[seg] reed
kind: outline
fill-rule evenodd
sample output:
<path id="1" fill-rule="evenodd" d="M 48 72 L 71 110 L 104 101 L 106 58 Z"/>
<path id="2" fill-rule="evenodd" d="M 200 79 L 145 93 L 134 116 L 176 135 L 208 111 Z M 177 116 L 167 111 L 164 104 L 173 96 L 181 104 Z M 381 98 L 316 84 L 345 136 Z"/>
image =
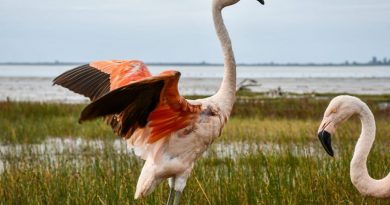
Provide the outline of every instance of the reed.
<path id="1" fill-rule="evenodd" d="M 208 200 L 213 204 L 389 204 L 390 200 L 379 200 L 362 197 L 353 186 L 349 178 L 349 163 L 353 152 L 355 140 L 360 132 L 360 122 L 356 120 L 349 121 L 340 128 L 334 138 L 335 158 L 328 157 L 316 137 L 317 126 L 328 103 L 327 99 L 320 100 L 310 97 L 287 99 L 271 99 L 254 97 L 251 102 L 238 102 L 234 109 L 234 114 L 220 137 L 197 163 L 181 201 L 186 204 L 208 204 Z M 133 196 L 138 178 L 143 162 L 126 149 L 125 145 L 116 146 L 114 142 L 116 138 L 108 126 L 101 121 L 88 122 L 82 125 L 77 124 L 78 115 L 84 105 L 13 102 L 1 102 L 0 107 L 0 139 L 3 144 L 0 148 L 0 204 L 164 204 L 167 198 L 168 187 L 165 181 L 151 195 L 143 199 L 134 201 Z M 390 171 L 390 163 L 389 143 L 390 133 L 388 109 L 383 109 L 376 105 L 381 102 L 390 101 L 386 96 L 367 96 L 366 99 L 377 117 L 377 138 L 368 160 L 369 173 L 374 177 L 381 178 Z M 51 140 L 63 141 L 62 139 L 82 140 L 87 143 L 76 149 L 71 146 L 54 146 L 47 142 Z"/>

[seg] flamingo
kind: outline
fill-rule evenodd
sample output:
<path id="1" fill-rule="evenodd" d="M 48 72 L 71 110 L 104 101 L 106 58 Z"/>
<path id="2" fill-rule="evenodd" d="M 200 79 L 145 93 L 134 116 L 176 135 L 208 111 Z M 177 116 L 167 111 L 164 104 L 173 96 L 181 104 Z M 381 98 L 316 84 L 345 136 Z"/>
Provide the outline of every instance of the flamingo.
<path id="1" fill-rule="evenodd" d="M 324 148 L 329 155 L 333 156 L 334 154 L 331 144 L 331 134 L 333 134 L 338 126 L 355 114 L 359 115 L 362 125 L 362 131 L 356 145 L 352 160 L 350 166 L 350 174 L 351 180 L 354 185 L 362 195 L 380 198 L 390 198 L 390 174 L 383 178 L 378 180 L 370 177 L 366 165 L 368 155 L 375 139 L 375 133 L 376 129 L 374 116 L 368 106 L 362 101 L 356 97 L 346 95 L 342 95 L 336 97 L 331 101 L 324 114 L 324 117 L 319 128 L 318 136 Z"/>
<path id="2" fill-rule="evenodd" d="M 226 7 L 237 3 L 241 0 L 212 0 L 212 11 L 215 30 L 221 45 L 224 57 L 224 76 L 219 90 L 212 96 L 204 99 L 188 100 L 181 96 L 178 91 L 178 83 L 180 76 L 180 72 L 171 70 L 165 71 L 156 76 L 152 76 L 143 62 L 136 60 L 121 60 L 97 61 L 86 64 L 65 72 L 53 80 L 53 83 L 90 98 L 92 102 L 82 110 L 79 123 L 101 117 L 105 117 L 107 123 L 112 126 L 115 133 L 125 139 L 129 146 L 133 147 L 136 155 L 140 156 L 145 162 L 138 180 L 134 198 L 148 196 L 162 180 L 167 179 L 170 189 L 167 204 L 179 204 L 180 197 L 192 170 L 195 162 L 219 136 L 230 115 L 235 100 L 236 84 L 236 65 L 230 38 L 223 21 L 222 10 Z M 263 5 L 264 0 L 257 0 Z"/>

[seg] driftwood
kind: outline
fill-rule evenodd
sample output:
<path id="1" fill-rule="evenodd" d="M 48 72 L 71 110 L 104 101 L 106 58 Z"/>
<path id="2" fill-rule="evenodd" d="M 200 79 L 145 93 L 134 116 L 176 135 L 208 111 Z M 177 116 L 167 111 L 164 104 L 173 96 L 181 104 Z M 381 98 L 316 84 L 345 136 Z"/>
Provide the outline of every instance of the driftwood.
<path id="1" fill-rule="evenodd" d="M 238 84 L 236 87 L 236 91 L 240 91 L 247 90 L 250 88 L 248 87 L 261 86 L 261 84 L 259 84 L 256 80 L 252 79 L 245 79 L 243 80 L 239 83 Z"/>

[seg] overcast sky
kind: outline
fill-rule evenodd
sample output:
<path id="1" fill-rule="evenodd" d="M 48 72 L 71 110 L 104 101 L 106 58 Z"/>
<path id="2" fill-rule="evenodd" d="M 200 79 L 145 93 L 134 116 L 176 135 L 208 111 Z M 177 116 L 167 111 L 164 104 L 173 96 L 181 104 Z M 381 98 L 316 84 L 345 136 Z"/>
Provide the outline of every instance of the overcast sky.
<path id="1" fill-rule="evenodd" d="M 223 62 L 219 45 L 214 32 L 211 16 L 211 0 L 28 0 L 0 0 L 0 62 L 51 61 L 55 60 L 85 62 L 102 59 L 139 59 L 148 62 Z M 390 0 L 265 0 L 266 5 L 262 6 L 255 0 L 242 0 L 237 4 L 224 10 L 224 18 L 231 36 L 237 61 L 246 63 L 265 62 L 344 62 L 344 60 L 368 61 L 374 55 L 380 58 L 390 57 Z"/>

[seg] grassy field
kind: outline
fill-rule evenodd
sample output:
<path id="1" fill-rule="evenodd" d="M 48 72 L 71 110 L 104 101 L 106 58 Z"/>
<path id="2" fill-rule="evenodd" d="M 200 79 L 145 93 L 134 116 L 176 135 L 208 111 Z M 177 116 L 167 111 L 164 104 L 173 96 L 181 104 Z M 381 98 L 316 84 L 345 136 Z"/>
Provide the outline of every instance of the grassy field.
<path id="1" fill-rule="evenodd" d="M 351 183 L 349 176 L 349 164 L 356 139 L 360 132 L 360 121 L 355 118 L 341 127 L 333 139 L 336 154 L 335 158 L 328 157 L 316 137 L 316 132 L 331 95 L 311 96 L 297 96 L 290 98 L 270 98 L 253 95 L 245 95 L 238 98 L 231 118 L 222 135 L 204 156 L 197 163 L 183 195 L 181 204 L 389 204 L 390 200 L 377 200 L 360 196 Z M 53 104 L 19 102 L 0 102 L 0 167 L 3 171 L 0 175 L 0 204 L 165 204 L 168 193 L 167 183 L 163 182 L 151 195 L 144 199 L 134 201 L 133 197 L 138 176 L 143 163 L 123 146 L 114 146 L 116 138 L 108 126 L 101 121 L 90 122 L 80 125 L 76 122 L 80 112 L 85 105 Z M 368 160 L 369 173 L 375 178 L 383 178 L 390 170 L 389 140 L 390 136 L 390 108 L 383 108 L 381 103 L 390 102 L 390 96 L 359 96 L 371 106 L 377 121 L 377 138 Z M 69 138 L 85 142 L 97 142 L 98 146 L 92 143 L 86 143 L 78 148 L 64 146 L 52 147 L 48 142 Z"/>

